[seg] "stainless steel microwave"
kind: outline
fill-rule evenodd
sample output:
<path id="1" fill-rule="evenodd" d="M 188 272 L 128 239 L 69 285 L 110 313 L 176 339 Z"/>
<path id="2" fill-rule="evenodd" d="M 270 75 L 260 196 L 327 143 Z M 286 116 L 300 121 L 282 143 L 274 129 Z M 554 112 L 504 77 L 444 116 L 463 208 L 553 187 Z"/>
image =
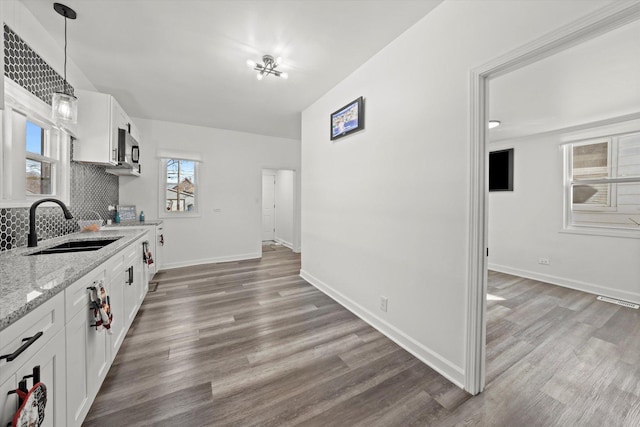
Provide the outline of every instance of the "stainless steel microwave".
<path id="1" fill-rule="evenodd" d="M 118 158 L 119 166 L 135 168 L 139 162 L 139 144 L 126 129 L 118 129 Z"/>

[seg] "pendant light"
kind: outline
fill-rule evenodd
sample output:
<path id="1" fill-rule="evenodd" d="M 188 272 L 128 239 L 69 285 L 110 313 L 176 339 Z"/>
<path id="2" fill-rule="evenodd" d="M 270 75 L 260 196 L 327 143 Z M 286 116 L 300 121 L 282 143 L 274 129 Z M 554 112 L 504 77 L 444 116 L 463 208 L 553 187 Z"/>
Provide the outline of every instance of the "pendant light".
<path id="1" fill-rule="evenodd" d="M 64 81 L 63 92 L 54 92 L 52 99 L 52 112 L 53 118 L 56 123 L 68 123 L 73 124 L 77 123 L 77 98 L 68 90 L 69 86 L 67 82 L 67 19 L 75 20 L 77 16 L 76 12 L 67 6 L 60 3 L 54 3 L 53 7 L 56 12 L 64 17 L 65 21 L 65 33 L 64 56 Z"/>

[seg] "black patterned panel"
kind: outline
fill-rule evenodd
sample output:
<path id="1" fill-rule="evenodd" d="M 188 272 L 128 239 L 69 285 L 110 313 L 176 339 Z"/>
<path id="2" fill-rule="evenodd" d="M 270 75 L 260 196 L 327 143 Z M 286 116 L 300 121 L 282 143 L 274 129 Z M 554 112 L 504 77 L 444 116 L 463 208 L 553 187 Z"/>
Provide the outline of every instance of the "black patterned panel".
<path id="1" fill-rule="evenodd" d="M 5 57 L 4 70 L 4 74 L 12 80 L 51 106 L 52 100 L 52 94 L 56 92 L 64 92 L 64 79 L 9 27 L 4 24 L 4 53 Z M 74 94 L 74 88 L 67 83 L 67 88 L 66 93 Z"/>

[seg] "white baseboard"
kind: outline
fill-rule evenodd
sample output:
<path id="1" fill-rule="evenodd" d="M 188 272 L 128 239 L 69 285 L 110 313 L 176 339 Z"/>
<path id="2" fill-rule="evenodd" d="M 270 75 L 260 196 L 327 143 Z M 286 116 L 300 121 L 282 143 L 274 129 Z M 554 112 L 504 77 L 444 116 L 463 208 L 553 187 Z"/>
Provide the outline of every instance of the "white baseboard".
<path id="1" fill-rule="evenodd" d="M 638 293 L 619 290 L 595 284 L 575 280 L 536 272 L 494 264 L 489 264 L 488 269 L 503 273 L 514 275 L 544 282 L 593 294 L 600 295 L 640 304 L 640 294 Z"/>
<path id="2" fill-rule="evenodd" d="M 237 261 L 261 258 L 262 254 L 257 252 L 255 253 L 241 254 L 219 257 L 210 258 L 204 259 L 192 260 L 179 262 L 167 263 L 162 266 L 162 270 L 168 270 L 177 268 L 186 267 L 205 264 L 226 262 Z"/>
<path id="3" fill-rule="evenodd" d="M 465 374 L 464 369 L 457 366 L 442 356 L 421 344 L 395 327 L 347 297 L 342 294 L 304 270 L 301 270 L 299 276 L 347 309 L 427 365 L 439 373 L 460 388 L 464 388 Z"/>
<path id="4" fill-rule="evenodd" d="M 276 236 L 275 241 L 278 243 L 292 250 L 293 252 L 293 244 L 277 237 Z"/>

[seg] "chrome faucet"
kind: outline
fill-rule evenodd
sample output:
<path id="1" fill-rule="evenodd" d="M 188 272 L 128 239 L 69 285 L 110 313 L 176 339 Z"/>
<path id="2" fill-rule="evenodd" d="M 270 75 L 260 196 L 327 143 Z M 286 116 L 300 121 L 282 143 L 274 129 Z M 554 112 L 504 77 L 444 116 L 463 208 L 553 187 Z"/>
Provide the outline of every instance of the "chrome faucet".
<path id="1" fill-rule="evenodd" d="M 63 202 L 59 200 L 51 198 L 45 198 L 37 201 L 32 204 L 30 208 L 29 215 L 29 226 L 28 243 L 28 247 L 37 247 L 37 236 L 35 220 L 36 220 L 36 209 L 41 203 L 48 202 L 53 202 L 58 204 L 62 208 L 64 215 L 67 220 L 73 218 L 71 213 Z"/>

